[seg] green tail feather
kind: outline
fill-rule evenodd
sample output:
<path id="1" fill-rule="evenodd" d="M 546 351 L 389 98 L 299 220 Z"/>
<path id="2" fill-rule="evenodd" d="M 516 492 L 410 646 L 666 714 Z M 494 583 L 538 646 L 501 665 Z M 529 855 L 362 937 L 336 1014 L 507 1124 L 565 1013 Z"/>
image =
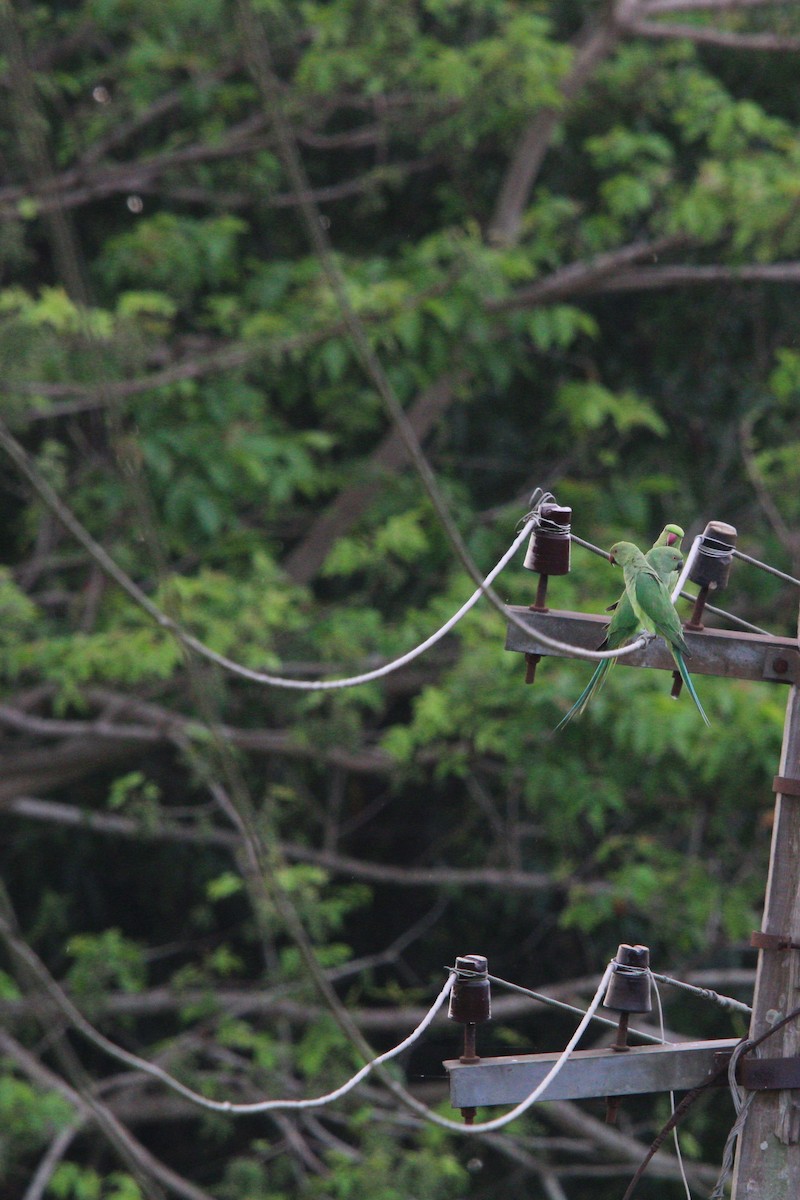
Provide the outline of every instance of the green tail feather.
<path id="1" fill-rule="evenodd" d="M 563 727 L 575 716 L 581 713 L 593 695 L 602 685 L 609 668 L 613 663 L 614 659 L 607 659 L 599 662 L 593 674 L 585 688 L 571 708 L 555 728 L 554 732 L 558 731 Z"/>
<path id="2" fill-rule="evenodd" d="M 673 657 L 678 667 L 681 677 L 695 704 L 705 724 L 710 727 L 710 722 L 704 710 L 697 694 L 681 653 L 672 648 Z"/>

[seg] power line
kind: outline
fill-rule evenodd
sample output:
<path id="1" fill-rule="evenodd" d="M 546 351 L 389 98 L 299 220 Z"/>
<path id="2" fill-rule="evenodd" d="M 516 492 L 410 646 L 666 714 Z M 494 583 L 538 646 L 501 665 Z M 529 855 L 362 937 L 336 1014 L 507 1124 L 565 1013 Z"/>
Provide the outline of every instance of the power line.
<path id="1" fill-rule="evenodd" d="M 738 550 L 734 547 L 732 550 L 733 555 L 746 562 L 770 574 L 794 585 L 800 588 L 800 580 L 784 572 Z"/>
<path id="2" fill-rule="evenodd" d="M 699 987 L 655 972 L 651 972 L 652 978 L 673 988 L 682 990 L 712 1002 L 721 1007 L 748 1015 L 752 1015 L 752 1007 L 731 997 L 720 994 L 712 989 Z"/>
<path id="3" fill-rule="evenodd" d="M 535 525 L 535 516 L 529 519 L 506 552 L 470 598 L 437 632 L 403 656 L 369 672 L 337 680 L 300 680 L 257 671 L 218 653 L 187 631 L 153 602 L 92 536 L 44 477 L 4 423 L 0 419 L 0 443 L 46 504 L 109 577 L 161 628 L 176 637 L 188 648 L 232 674 L 259 684 L 301 691 L 322 691 L 357 686 L 382 677 L 412 661 L 446 635 L 483 595 L 490 596 L 489 585 L 510 560 Z M 537 633 L 537 640 L 555 650 L 593 661 L 630 655 L 645 645 L 650 635 L 645 635 L 616 650 L 592 651 Z M 499 602 L 506 617 L 515 621 L 527 633 L 528 628 Z"/>
<path id="4" fill-rule="evenodd" d="M 377 1067 L 397 1057 L 415 1043 L 430 1025 L 450 993 L 455 975 L 455 969 L 449 969 L 447 980 L 426 1014 L 413 1031 L 395 1047 L 373 1058 L 341 1086 L 330 1093 L 305 1100 L 282 1099 L 245 1103 L 213 1100 L 185 1085 L 161 1067 L 117 1045 L 97 1030 L 75 1006 L 32 949 L 20 938 L 16 936 L 7 920 L 0 916 L 0 934 L 38 980 L 69 1023 L 92 1044 L 116 1060 L 159 1081 L 191 1102 L 207 1110 L 234 1115 L 251 1115 L 278 1110 L 300 1110 L 324 1107 L 343 1097 Z"/>

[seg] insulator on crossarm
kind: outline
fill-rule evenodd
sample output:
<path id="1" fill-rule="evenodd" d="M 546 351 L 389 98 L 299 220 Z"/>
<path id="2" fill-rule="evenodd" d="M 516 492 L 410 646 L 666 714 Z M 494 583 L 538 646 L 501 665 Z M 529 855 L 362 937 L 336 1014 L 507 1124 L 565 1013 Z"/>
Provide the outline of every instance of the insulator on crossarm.
<path id="1" fill-rule="evenodd" d="M 464 1064 L 474 1064 L 480 1061 L 476 1048 L 476 1025 L 491 1020 L 491 989 L 488 977 L 488 961 L 485 957 L 476 953 L 457 957 L 455 963 L 455 976 L 449 1002 L 448 1017 L 464 1025 L 463 1051 L 459 1061 Z M 473 1124 L 476 1113 L 475 1107 L 461 1108 L 465 1124 Z"/>
<path id="2" fill-rule="evenodd" d="M 535 601 L 531 608 L 535 611 L 547 611 L 546 604 L 547 582 L 550 576 L 566 575 L 570 570 L 570 561 L 572 509 L 555 504 L 543 504 L 539 511 L 537 523 L 531 535 L 524 563 L 525 568 L 539 573 L 540 577 Z"/>
<path id="3" fill-rule="evenodd" d="M 488 960 L 483 956 L 476 953 L 457 957 L 455 963 L 455 977 L 450 996 L 448 1015 L 449 1019 L 465 1024 L 483 1023 L 491 1019 L 491 990 L 488 975 Z"/>
<path id="4" fill-rule="evenodd" d="M 717 521 L 711 521 L 707 525 L 701 540 L 693 566 L 689 576 L 690 580 L 700 586 L 719 591 L 724 590 L 729 578 L 733 556 L 732 552 L 735 547 L 737 539 L 737 530 L 733 526 Z"/>
<path id="5" fill-rule="evenodd" d="M 702 617 L 710 591 L 722 591 L 728 583 L 733 556 L 733 552 L 737 539 L 737 530 L 731 525 L 718 521 L 711 521 L 707 525 L 698 547 L 698 551 L 688 578 L 700 587 L 691 617 L 686 624 L 687 629 L 695 631 L 703 630 Z"/>
<path id="6" fill-rule="evenodd" d="M 603 1004 L 607 1008 L 619 1012 L 627 1012 L 645 1013 L 651 1011 L 649 960 L 649 948 L 642 945 L 631 946 L 627 944 L 621 944 L 612 965 L 612 974 Z"/>
<path id="7" fill-rule="evenodd" d="M 628 1021 L 631 1013 L 646 1013 L 651 1011 L 649 959 L 649 948 L 641 945 L 620 944 L 615 958 L 612 963 L 612 974 L 603 1003 L 605 1007 L 619 1014 L 617 1036 L 612 1049 L 618 1052 L 627 1052 Z M 609 1096 L 606 1105 L 606 1123 L 615 1125 L 619 1107 L 620 1097 Z"/>

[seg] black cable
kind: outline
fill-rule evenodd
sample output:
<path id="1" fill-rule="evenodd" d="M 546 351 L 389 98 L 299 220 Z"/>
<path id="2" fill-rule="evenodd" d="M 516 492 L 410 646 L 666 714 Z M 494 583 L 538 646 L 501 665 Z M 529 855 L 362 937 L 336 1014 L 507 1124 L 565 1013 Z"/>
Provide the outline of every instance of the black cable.
<path id="1" fill-rule="evenodd" d="M 645 1157 L 637 1169 L 621 1200 L 630 1200 L 649 1163 L 673 1128 L 677 1126 L 698 1098 L 708 1089 L 716 1084 L 719 1079 L 727 1073 L 728 1065 L 727 1061 L 719 1068 L 702 1084 L 697 1086 L 687 1093 L 675 1109 L 668 1121 L 664 1124 L 649 1147 Z M 759 1037 L 755 1039 L 742 1039 L 734 1050 L 741 1046 L 746 1048 L 740 1053 L 746 1053 L 752 1051 L 794 1019 L 800 1015 L 800 1005 L 792 1010 L 787 1016 Z"/>

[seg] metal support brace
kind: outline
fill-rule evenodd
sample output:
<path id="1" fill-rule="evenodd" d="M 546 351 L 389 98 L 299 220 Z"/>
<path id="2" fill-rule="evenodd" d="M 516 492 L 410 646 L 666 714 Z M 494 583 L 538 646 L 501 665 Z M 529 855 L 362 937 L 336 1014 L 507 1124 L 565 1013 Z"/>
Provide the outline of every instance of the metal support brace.
<path id="1" fill-rule="evenodd" d="M 800 653 L 795 639 L 707 628 L 700 632 L 684 631 L 691 656 L 688 664 L 693 675 L 708 675 L 800 685 Z M 549 648 L 535 638 L 537 630 L 559 641 L 586 649 L 596 650 L 603 639 L 609 618 L 600 615 L 551 610 L 545 613 L 534 612 L 527 608 L 514 606 L 508 610 L 530 630 L 527 634 L 515 622 L 507 627 L 506 649 L 528 655 L 566 657 L 570 655 Z M 657 637 L 643 648 L 617 660 L 620 665 L 652 668 L 673 671 L 674 662 L 663 640 Z"/>
<path id="2" fill-rule="evenodd" d="M 720 1066 L 720 1053 L 730 1055 L 738 1042 L 737 1038 L 662 1045 L 633 1046 L 623 1055 L 610 1048 L 577 1051 L 569 1058 L 544 1095 L 543 1100 L 596 1098 L 690 1089 L 707 1081 Z M 475 1065 L 465 1065 L 457 1060 L 446 1061 L 444 1065 L 449 1074 L 451 1102 L 455 1108 L 515 1104 L 526 1098 L 541 1081 L 558 1058 L 558 1053 L 483 1058 Z"/>

